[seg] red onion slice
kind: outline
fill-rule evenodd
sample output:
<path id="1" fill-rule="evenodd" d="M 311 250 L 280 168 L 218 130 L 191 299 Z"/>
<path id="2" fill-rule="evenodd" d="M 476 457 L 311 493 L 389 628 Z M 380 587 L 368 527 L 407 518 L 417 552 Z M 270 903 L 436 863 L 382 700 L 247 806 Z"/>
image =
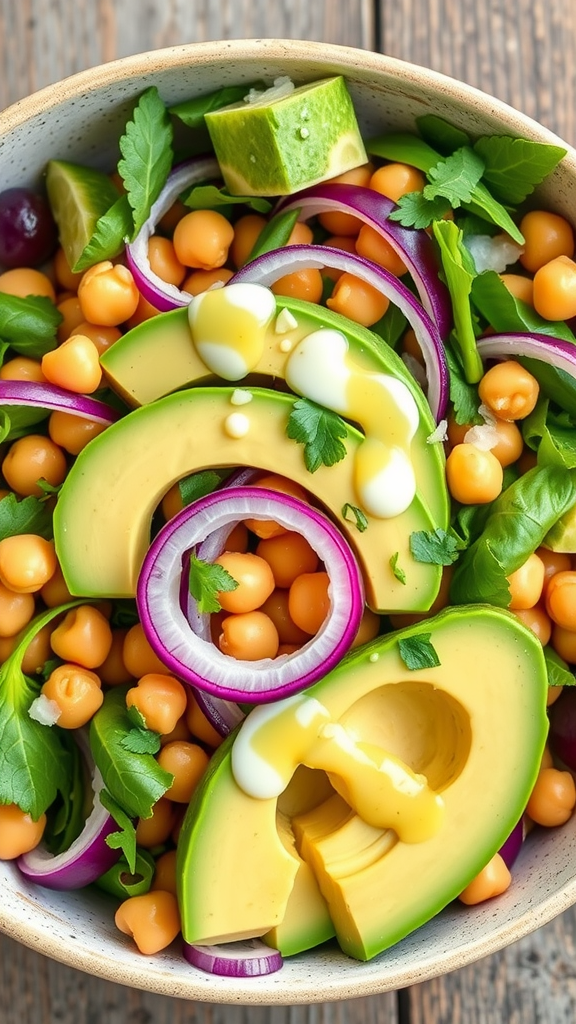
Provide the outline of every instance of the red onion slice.
<path id="1" fill-rule="evenodd" d="M 433 241 L 424 230 L 404 227 L 397 222 L 389 220 L 389 214 L 396 208 L 396 204 L 381 194 L 367 187 L 343 183 L 325 183 L 307 189 L 279 201 L 275 212 L 298 208 L 302 211 L 300 219 L 305 220 L 320 213 L 338 211 L 354 215 L 382 235 L 400 257 L 411 274 L 423 305 L 436 324 L 442 339 L 447 338 L 452 326 L 452 309 L 448 292 L 438 275 L 438 264 Z"/>
<path id="2" fill-rule="evenodd" d="M 54 856 L 41 844 L 33 850 L 17 858 L 17 866 L 27 880 L 51 889 L 66 890 L 81 888 L 93 882 L 114 865 L 119 858 L 121 851 L 110 847 L 106 842 L 107 836 L 118 830 L 117 824 L 100 801 L 100 792 L 105 788 L 103 779 L 94 762 L 86 735 L 81 729 L 74 733 L 90 776 L 93 793 L 93 807 L 82 832 L 66 851 Z"/>
<path id="3" fill-rule="evenodd" d="M 499 851 L 500 855 L 510 870 L 520 852 L 525 836 L 524 821 L 522 817 L 514 828 L 502 846 Z"/>
<path id="4" fill-rule="evenodd" d="M 409 290 L 397 277 L 375 263 L 362 257 L 332 247 L 316 245 L 294 245 L 273 250 L 244 265 L 228 283 L 251 282 L 270 287 L 273 283 L 286 274 L 304 269 L 329 267 L 351 273 L 383 294 L 402 311 L 415 333 L 424 357 L 428 384 L 428 403 L 437 422 L 444 416 L 448 402 L 449 386 L 448 371 L 445 353 L 438 329 L 426 311 Z"/>
<path id="5" fill-rule="evenodd" d="M 138 580 L 137 601 L 140 618 L 148 641 L 170 671 L 185 681 L 215 696 L 229 700 L 254 703 L 267 702 L 299 691 L 310 685 L 338 663 L 350 647 L 358 629 L 364 606 L 363 582 L 354 554 L 343 536 L 324 514 L 292 496 L 262 488 L 245 486 L 217 491 L 189 505 L 160 531 L 148 551 Z M 319 632 L 296 653 L 247 663 L 224 655 L 215 645 L 198 637 L 190 627 L 180 605 L 180 585 L 183 553 L 197 546 L 212 532 L 229 523 L 234 523 L 249 518 L 273 519 L 289 529 L 304 535 L 325 565 L 330 582 L 331 609 Z"/>
<path id="6" fill-rule="evenodd" d="M 576 379 L 576 347 L 573 343 L 546 335 L 535 333 L 502 333 L 487 336 L 477 341 L 477 349 L 482 359 L 497 358 L 523 357 L 537 359 L 565 372 Z"/>
<path id="7" fill-rule="evenodd" d="M 177 166 L 170 174 L 158 198 L 151 208 L 150 214 L 134 241 L 126 245 L 126 260 L 139 290 L 145 299 L 161 312 L 165 312 L 180 306 L 187 306 L 191 300 L 191 295 L 164 281 L 153 272 L 148 259 L 148 242 L 158 222 L 170 208 L 181 193 L 189 186 L 207 179 L 221 177 L 218 163 L 214 157 L 203 157 L 189 160 Z"/>
<path id="8" fill-rule="evenodd" d="M 86 395 L 75 393 L 48 383 L 24 380 L 0 380 L 0 405 L 11 406 L 28 406 L 66 412 L 107 424 L 114 422 L 120 418 L 120 414 L 105 403 Z"/>
<path id="9" fill-rule="evenodd" d="M 268 946 L 259 939 L 255 938 L 226 944 L 205 946 L 187 943 L 183 944 L 184 957 L 192 965 L 206 972 L 222 976 L 246 978 L 266 975 L 278 971 L 282 966 L 283 960 L 279 951 Z"/>

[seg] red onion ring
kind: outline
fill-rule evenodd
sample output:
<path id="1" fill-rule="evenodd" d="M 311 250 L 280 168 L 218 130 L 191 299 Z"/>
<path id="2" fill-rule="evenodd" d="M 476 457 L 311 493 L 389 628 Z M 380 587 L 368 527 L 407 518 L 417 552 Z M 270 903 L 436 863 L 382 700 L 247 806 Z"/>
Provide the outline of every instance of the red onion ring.
<path id="1" fill-rule="evenodd" d="M 17 866 L 27 880 L 51 889 L 68 890 L 81 888 L 93 882 L 113 866 L 119 858 L 121 851 L 110 847 L 106 842 L 107 836 L 118 830 L 117 824 L 100 801 L 100 793 L 105 787 L 103 779 L 94 762 L 87 738 L 83 730 L 78 730 L 74 735 L 89 772 L 93 793 L 93 808 L 80 835 L 66 851 L 54 856 L 41 844 L 33 850 L 17 858 Z"/>
<path id="2" fill-rule="evenodd" d="M 279 951 L 268 946 L 259 939 L 255 938 L 226 944 L 202 946 L 183 942 L 183 955 L 190 964 L 206 972 L 222 976 L 247 978 L 273 973 L 282 967 L 283 960 Z"/>
<path id="3" fill-rule="evenodd" d="M 275 212 L 300 208 L 302 212 L 299 220 L 305 220 L 320 213 L 337 211 L 351 214 L 370 226 L 383 237 L 400 257 L 411 274 L 423 305 L 436 324 L 442 339 L 447 338 L 452 326 L 452 310 L 448 291 L 438 276 L 438 263 L 433 242 L 424 230 L 404 227 L 397 222 L 389 220 L 389 214 L 396 208 L 396 204 L 381 194 L 367 187 L 343 183 L 326 183 L 311 187 L 279 201 Z"/>
<path id="4" fill-rule="evenodd" d="M 292 245 L 271 251 L 244 265 L 227 283 L 252 282 L 269 287 L 286 273 L 298 271 L 302 269 L 330 267 L 350 273 L 378 290 L 403 312 L 415 333 L 424 357 L 428 384 L 428 401 L 437 423 L 445 415 L 449 392 L 448 370 L 444 348 L 436 324 L 406 286 L 396 277 L 379 265 L 362 257 L 332 247 L 316 245 Z"/>
<path id="5" fill-rule="evenodd" d="M 126 245 L 126 261 L 141 294 L 149 302 L 160 312 L 165 312 L 180 306 L 187 306 L 191 299 L 191 295 L 164 281 L 153 272 L 148 259 L 148 242 L 158 222 L 170 208 L 183 190 L 196 183 L 207 179 L 220 177 L 219 165 L 213 156 L 192 159 L 175 167 L 169 175 L 165 185 L 151 209 L 150 214 L 135 239 Z"/>
<path id="6" fill-rule="evenodd" d="M 572 378 L 576 378 L 576 347 L 573 343 L 542 334 L 534 333 L 503 333 L 490 335 L 478 340 L 477 349 L 482 359 L 518 357 L 532 358 L 546 363 L 569 374 Z"/>
<path id="7" fill-rule="evenodd" d="M 114 422 L 120 418 L 119 413 L 105 403 L 86 395 L 76 393 L 49 383 L 23 380 L 0 380 L 0 404 L 8 406 L 26 406 L 66 412 L 107 424 Z"/>
<path id="8" fill-rule="evenodd" d="M 522 818 L 514 828 L 500 849 L 499 853 L 509 869 L 512 867 L 521 849 L 525 836 L 524 819 Z"/>
<path id="9" fill-rule="evenodd" d="M 148 641 L 170 671 L 185 681 L 217 697 L 251 703 L 265 702 L 300 691 L 325 674 L 342 659 L 355 637 L 364 608 L 363 582 L 354 555 L 342 535 L 324 514 L 291 496 L 262 488 L 245 486 L 217 491 L 189 505 L 160 531 L 146 555 L 138 581 L 137 602 L 140 618 Z M 247 518 L 274 519 L 287 528 L 304 534 L 325 565 L 330 581 L 331 610 L 319 632 L 298 651 L 291 655 L 251 662 L 232 659 L 196 635 L 190 628 L 179 602 L 182 553 L 198 545 L 213 531 L 228 523 L 234 523 Z"/>

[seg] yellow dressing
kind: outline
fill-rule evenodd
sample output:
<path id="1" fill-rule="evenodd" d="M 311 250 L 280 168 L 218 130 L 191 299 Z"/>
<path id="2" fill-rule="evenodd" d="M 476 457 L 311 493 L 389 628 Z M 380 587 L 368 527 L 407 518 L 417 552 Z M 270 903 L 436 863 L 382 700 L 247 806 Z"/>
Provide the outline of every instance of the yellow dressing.
<path id="1" fill-rule="evenodd" d="M 228 288 L 219 288 L 202 293 L 193 299 L 189 307 L 189 321 L 193 342 L 199 356 L 212 372 L 226 380 L 240 380 L 252 371 L 262 358 L 268 329 L 276 312 L 276 304 L 273 294 L 263 286 L 247 283 Z"/>

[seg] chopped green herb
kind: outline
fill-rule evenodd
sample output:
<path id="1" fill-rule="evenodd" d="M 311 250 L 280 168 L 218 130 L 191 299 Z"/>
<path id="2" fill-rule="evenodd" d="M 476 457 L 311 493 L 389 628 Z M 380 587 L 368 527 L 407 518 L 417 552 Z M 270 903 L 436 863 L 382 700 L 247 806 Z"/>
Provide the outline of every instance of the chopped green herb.
<path id="1" fill-rule="evenodd" d="M 52 539 L 52 514 L 47 504 L 35 496 L 28 496 L 18 501 L 14 493 L 10 493 L 0 500 L 0 540 L 12 536 L 29 533 L 37 534 L 46 539 Z"/>
<path id="2" fill-rule="evenodd" d="M 400 552 L 396 552 L 390 557 L 389 562 L 390 566 L 395 577 L 401 584 L 406 585 L 407 579 L 405 571 L 398 565 L 399 553 Z"/>
<path id="3" fill-rule="evenodd" d="M 123 180 L 130 206 L 133 212 L 133 238 L 137 235 L 149 215 L 152 206 L 164 185 L 172 165 L 172 128 L 166 108 L 160 97 L 156 87 L 152 86 L 142 94 L 134 110 L 133 119 L 127 123 L 125 131 L 119 142 L 122 158 L 118 164 L 118 170 Z"/>
<path id="4" fill-rule="evenodd" d="M 221 610 L 221 606 L 217 598 L 219 592 L 230 592 L 236 590 L 239 584 L 223 567 L 217 564 L 205 562 L 199 559 L 191 553 L 189 575 L 189 591 L 196 601 L 200 613 L 213 613 Z"/>
<path id="5" fill-rule="evenodd" d="M 432 633 L 420 633 L 420 634 L 398 639 L 398 646 L 401 659 L 409 670 L 413 671 L 425 668 L 439 667 L 440 663 L 437 653 L 430 640 Z"/>
<path id="6" fill-rule="evenodd" d="M 453 208 L 458 208 L 463 203 L 470 203 L 473 198 L 474 189 L 480 180 L 484 170 L 484 163 L 476 153 L 468 147 L 462 147 L 450 156 L 440 161 L 428 171 L 429 184 L 424 187 L 423 194 L 426 199 L 434 200 L 439 196 L 443 197 L 449 201 Z"/>
<path id="7" fill-rule="evenodd" d="M 548 676 L 548 682 L 550 686 L 555 686 L 576 685 L 576 677 L 569 667 L 568 663 L 561 658 L 552 647 L 546 645 L 543 650 Z"/>
<path id="8" fill-rule="evenodd" d="M 396 208 L 389 215 L 389 219 L 396 221 L 407 227 L 413 227 L 418 229 L 430 226 L 434 221 L 442 219 L 451 209 L 450 202 L 444 197 L 438 196 L 434 199 L 426 198 L 422 191 L 414 191 L 401 197 Z"/>
<path id="9" fill-rule="evenodd" d="M 341 439 L 347 437 L 348 432 L 345 422 L 335 413 L 307 399 L 298 399 L 294 404 L 287 426 L 287 436 L 295 441 L 304 445 L 304 459 L 307 470 L 312 474 L 322 465 L 330 467 L 342 460 L 348 452 Z"/>
<path id="10" fill-rule="evenodd" d="M 126 859 L 130 872 L 134 874 L 136 867 L 137 849 L 136 830 L 132 821 L 122 808 L 106 789 L 102 789 L 100 793 L 100 801 L 119 827 L 119 831 L 109 834 L 106 839 L 107 845 L 113 849 L 120 849 Z"/>
<path id="11" fill-rule="evenodd" d="M 40 358 L 46 353 L 57 347 L 56 331 L 63 321 L 63 316 L 47 296 L 28 296 L 24 298 L 3 293 L 0 296 L 0 338 L 20 354 L 34 358 Z"/>
<path id="12" fill-rule="evenodd" d="M 231 195 L 226 188 L 219 188 L 213 185 L 199 185 L 193 187 L 183 199 L 184 205 L 193 209 L 214 209 L 221 206 L 236 205 L 240 204 L 246 205 L 263 214 L 268 213 L 272 207 L 272 203 L 266 199 L 256 196 L 247 196 Z"/>
<path id="13" fill-rule="evenodd" d="M 158 733 L 148 729 L 138 728 L 133 728 L 122 737 L 121 744 L 125 749 L 134 753 L 142 753 L 155 754 L 160 750 L 161 746 L 160 737 Z"/>
<path id="14" fill-rule="evenodd" d="M 359 508 L 349 503 L 346 503 L 341 510 L 342 517 L 345 521 L 354 523 L 359 532 L 364 532 L 368 526 L 368 520 L 364 512 Z"/>
<path id="15" fill-rule="evenodd" d="M 417 562 L 439 565 L 450 565 L 458 558 L 459 546 L 456 538 L 441 528 L 437 528 L 432 531 L 415 531 L 411 533 L 409 540 L 411 554 Z"/>

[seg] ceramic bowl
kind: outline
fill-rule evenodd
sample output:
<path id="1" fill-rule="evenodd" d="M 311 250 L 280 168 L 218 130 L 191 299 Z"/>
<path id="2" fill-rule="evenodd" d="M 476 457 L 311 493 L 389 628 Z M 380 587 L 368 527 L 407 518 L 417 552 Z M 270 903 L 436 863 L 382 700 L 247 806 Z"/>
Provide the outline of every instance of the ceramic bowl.
<path id="1" fill-rule="evenodd" d="M 432 921 L 368 964 L 349 959 L 331 945 L 288 959 L 280 972 L 264 978 L 241 980 L 217 978 L 188 966 L 177 945 L 152 958 L 139 954 L 129 940 L 114 928 L 114 902 L 92 891 L 61 894 L 27 884 L 11 863 L 0 863 L 0 929 L 35 950 L 78 969 L 129 986 L 199 1001 L 253 1004 L 308 1003 L 369 995 L 410 985 L 463 966 L 500 949 L 542 925 L 576 901 L 576 819 L 558 830 L 533 832 L 515 865 L 513 885 L 503 897 L 472 909 L 454 903 Z M 317 43 L 268 39 L 204 43 L 171 48 L 124 59 L 83 72 L 17 103 L 0 115 L 0 179 L 3 189 L 15 184 L 38 182 L 48 157 L 89 162 L 106 169 L 112 164 L 115 145 L 136 97 L 153 83 L 169 104 L 227 85 L 288 74 L 298 83 L 341 72 L 347 79 L 363 131 L 369 136 L 386 129 L 412 129 L 416 116 L 432 112 L 473 134 L 509 134 L 557 144 L 560 140 L 525 116 L 491 97 L 434 72 L 366 51 Z M 571 150 L 538 195 L 542 202 L 570 216 L 576 184 L 576 152 Z"/>

